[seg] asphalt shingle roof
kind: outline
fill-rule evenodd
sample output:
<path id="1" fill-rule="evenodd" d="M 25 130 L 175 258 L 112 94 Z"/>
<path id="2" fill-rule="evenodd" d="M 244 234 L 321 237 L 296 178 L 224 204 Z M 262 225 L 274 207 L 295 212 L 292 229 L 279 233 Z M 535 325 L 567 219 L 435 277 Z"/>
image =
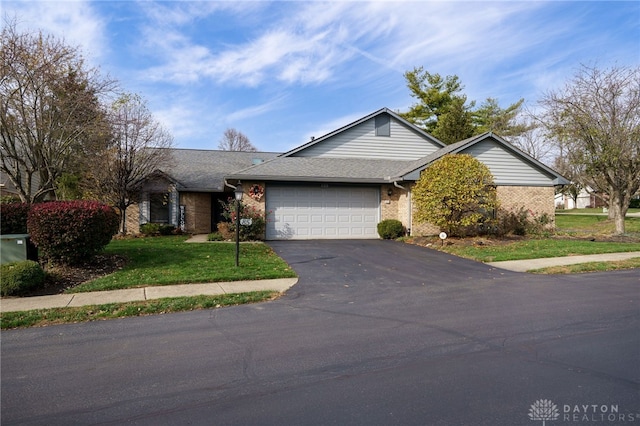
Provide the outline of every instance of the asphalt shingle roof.
<path id="1" fill-rule="evenodd" d="M 249 179 L 299 181 L 367 182 L 378 183 L 388 182 L 388 178 L 396 176 L 399 171 L 407 167 L 413 161 L 348 158 L 279 157 L 272 160 L 226 176 L 233 179 Z"/>
<path id="2" fill-rule="evenodd" d="M 207 192 L 224 190 L 224 177 L 232 173 L 246 168 L 252 165 L 255 160 L 267 161 L 276 157 L 279 153 L 205 150 L 179 149 L 172 149 L 173 160 L 172 166 L 161 171 L 176 180 L 181 190 L 186 191 Z"/>

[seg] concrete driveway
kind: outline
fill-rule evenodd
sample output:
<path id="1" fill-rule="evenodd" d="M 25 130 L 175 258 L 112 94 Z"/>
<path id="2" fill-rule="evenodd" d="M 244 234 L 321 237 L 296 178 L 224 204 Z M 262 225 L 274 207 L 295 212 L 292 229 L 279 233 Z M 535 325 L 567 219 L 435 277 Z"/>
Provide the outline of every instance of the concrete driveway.
<path id="1" fill-rule="evenodd" d="M 278 301 L 213 310 L 2 332 L 2 424 L 128 424 L 151 425 L 194 424 L 201 425 L 532 425 L 625 424 L 640 420 L 640 278 L 635 270 L 559 277 L 537 276 L 505 271 L 420 247 L 388 241 L 293 241 L 269 243 L 301 275 L 298 283 Z M 557 416 L 537 410 L 533 419 L 528 415 L 546 399 L 557 406 Z"/>

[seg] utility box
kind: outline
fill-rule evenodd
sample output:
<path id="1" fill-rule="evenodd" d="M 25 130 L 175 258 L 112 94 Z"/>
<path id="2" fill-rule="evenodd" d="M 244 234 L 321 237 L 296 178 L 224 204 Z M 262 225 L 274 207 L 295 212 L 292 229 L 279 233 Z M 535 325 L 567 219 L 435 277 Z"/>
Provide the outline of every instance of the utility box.
<path id="1" fill-rule="evenodd" d="M 0 236 L 0 264 L 5 264 L 28 260 L 38 261 L 37 249 L 30 240 L 30 239 L 28 234 L 7 234 Z"/>

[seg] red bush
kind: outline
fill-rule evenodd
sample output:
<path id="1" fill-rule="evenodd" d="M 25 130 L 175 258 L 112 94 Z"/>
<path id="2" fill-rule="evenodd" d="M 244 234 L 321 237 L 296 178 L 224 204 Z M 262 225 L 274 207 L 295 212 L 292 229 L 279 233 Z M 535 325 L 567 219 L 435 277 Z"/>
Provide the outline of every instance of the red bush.
<path id="1" fill-rule="evenodd" d="M 28 218 L 28 229 L 31 236 L 31 241 L 37 246 L 42 257 L 53 263 L 76 264 L 89 259 L 103 249 L 110 241 L 112 237 L 118 230 L 119 218 L 116 212 L 109 206 L 94 201 L 59 201 L 32 205 Z"/>
<path id="2" fill-rule="evenodd" d="M 26 203 L 21 203 L 0 204 L 0 234 L 4 235 L 9 234 L 27 234 L 27 221 L 30 205 Z"/>

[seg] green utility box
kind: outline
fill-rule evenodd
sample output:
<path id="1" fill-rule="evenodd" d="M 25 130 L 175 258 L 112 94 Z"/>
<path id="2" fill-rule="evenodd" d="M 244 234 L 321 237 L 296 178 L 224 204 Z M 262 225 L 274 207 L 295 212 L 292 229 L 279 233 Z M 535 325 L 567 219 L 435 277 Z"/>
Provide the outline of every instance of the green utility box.
<path id="1" fill-rule="evenodd" d="M 31 260 L 38 261 L 37 249 L 30 240 L 29 235 L 27 234 L 8 234 L 0 236 L 0 264 L 4 264 L 27 260 Z"/>

